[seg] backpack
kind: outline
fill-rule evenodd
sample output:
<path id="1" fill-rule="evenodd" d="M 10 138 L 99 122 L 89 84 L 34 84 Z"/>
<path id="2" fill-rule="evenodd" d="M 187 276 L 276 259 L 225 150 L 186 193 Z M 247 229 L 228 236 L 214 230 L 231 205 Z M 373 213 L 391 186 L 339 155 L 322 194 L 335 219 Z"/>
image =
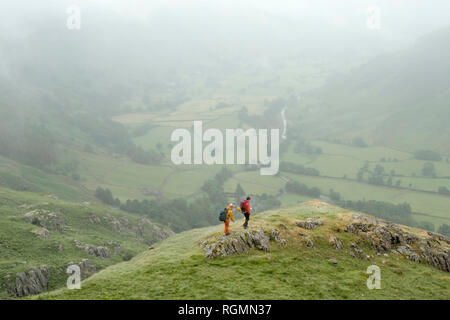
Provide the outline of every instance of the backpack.
<path id="1" fill-rule="evenodd" d="M 225 220 L 226 222 L 228 210 L 227 208 L 223 208 L 225 209 L 220 213 L 219 218 L 219 220 L 224 222 Z"/>
<path id="2" fill-rule="evenodd" d="M 247 213 L 247 209 L 245 204 L 245 200 L 240 203 L 241 212 L 243 213 Z"/>

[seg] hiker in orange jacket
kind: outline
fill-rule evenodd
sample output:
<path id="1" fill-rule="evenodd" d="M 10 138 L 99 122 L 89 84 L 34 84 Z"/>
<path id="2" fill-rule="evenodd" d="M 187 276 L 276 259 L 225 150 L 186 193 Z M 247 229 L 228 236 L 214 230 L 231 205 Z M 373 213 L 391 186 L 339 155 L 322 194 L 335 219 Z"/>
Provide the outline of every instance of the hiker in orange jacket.
<path id="1" fill-rule="evenodd" d="M 248 223 L 250 216 L 250 205 L 249 201 L 252 199 L 249 197 L 247 197 L 241 204 L 239 208 L 237 209 L 240 211 L 244 214 L 245 220 L 245 221 L 243 225 L 244 229 L 247 229 L 248 227 Z"/>
<path id="2" fill-rule="evenodd" d="M 225 208 L 229 210 L 228 211 L 226 215 L 226 218 L 224 222 L 225 226 L 225 235 L 229 235 L 229 222 L 230 218 L 233 222 L 235 222 L 232 210 L 235 204 L 231 203 Z"/>

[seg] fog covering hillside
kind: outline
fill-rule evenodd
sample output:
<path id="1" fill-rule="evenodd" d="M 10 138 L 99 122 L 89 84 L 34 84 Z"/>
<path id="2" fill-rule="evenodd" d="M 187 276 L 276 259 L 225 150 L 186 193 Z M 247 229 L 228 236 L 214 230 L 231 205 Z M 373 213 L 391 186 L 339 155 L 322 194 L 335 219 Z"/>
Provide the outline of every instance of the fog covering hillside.
<path id="1" fill-rule="evenodd" d="M 183 251 L 194 254 L 187 261 L 194 268 L 201 264 L 207 274 L 215 274 L 214 268 L 242 262 L 257 266 L 263 254 L 246 254 L 208 264 L 196 243 L 224 229 L 217 216 L 225 205 L 251 196 L 252 215 L 249 230 L 253 231 L 261 213 L 261 224 L 282 224 L 281 212 L 295 215 L 301 208 L 301 219 L 309 217 L 308 203 L 337 207 L 339 212 L 357 211 L 416 230 L 423 246 L 430 239 L 447 243 L 450 235 L 450 29 L 448 1 L 372 0 L 247 0 L 77 0 L 3 0 L 0 12 L 0 221 L 4 232 L 0 232 L 0 298 L 21 297 L 63 287 L 67 264 L 91 265 L 95 272 L 136 255 L 141 256 L 102 274 L 116 276 L 115 270 L 127 269 Z M 175 144 L 170 135 L 178 128 L 195 134 L 194 121 L 202 121 L 203 129 L 280 129 L 279 165 L 273 175 L 261 175 L 261 164 L 179 164 L 171 158 Z M 329 261 L 335 252 L 324 233 L 316 247 L 299 260 L 309 261 L 297 274 L 310 274 L 317 262 L 323 272 L 316 273 L 313 285 L 321 285 L 296 296 L 295 286 L 287 286 L 269 296 L 255 294 L 251 297 L 315 298 L 358 299 L 362 291 L 352 291 L 366 275 L 357 273 L 370 260 L 339 251 L 337 271 L 346 270 L 354 283 L 347 288 L 343 277 L 336 295 L 324 284 L 337 273 Z M 429 266 L 378 254 L 375 261 L 384 262 L 406 298 L 448 296 L 446 269 L 429 271 Z M 298 233 L 287 252 L 275 245 L 274 256 L 281 259 L 274 264 L 265 261 L 257 280 L 274 273 L 273 284 L 282 282 L 285 267 L 298 259 L 298 249 L 311 248 Z M 173 294 L 163 294 L 154 287 L 158 298 L 174 298 L 181 286 L 167 274 L 176 270 L 165 264 L 160 274 L 173 289 Z M 44 270 L 46 281 L 30 289 L 36 270 Z M 222 298 L 235 297 L 218 288 L 195 296 L 201 299 L 222 292 Z M 131 298 L 153 298 L 142 292 L 134 297 L 132 278 L 124 289 Z M 80 29 L 69 27 L 75 11 L 80 11 Z M 420 255 L 419 248 L 408 248 L 408 237 L 399 250 Z M 357 253 L 351 241 L 360 239 L 343 232 L 346 245 Z M 229 228 L 236 237 L 243 215 L 236 211 L 238 222 Z M 91 290 L 87 296 L 102 298 L 109 290 Z M 376 298 L 396 298 L 396 290 L 372 296 Z M 259 286 L 242 288 L 243 293 L 267 290 Z M 414 288 L 401 279 L 422 278 Z M 175 233 L 166 243 L 146 247 Z M 144 266 L 136 275 L 155 271 Z M 331 223 L 338 217 L 333 210 L 329 217 Z M 449 255 L 439 248 L 438 259 Z M 65 298 L 84 296 L 60 293 Z M 182 270 L 186 261 L 176 258 Z M 438 247 L 427 246 L 428 254 Z M 292 220 L 292 233 L 298 228 Z M 120 291 L 111 290 L 112 298 Z"/>
<path id="2" fill-rule="evenodd" d="M 418 146 L 446 153 L 450 152 L 449 129 L 450 110 L 448 106 L 450 91 L 450 29 L 446 28 L 419 38 L 415 44 L 408 48 L 397 52 L 382 55 L 345 74 L 341 74 L 329 80 L 328 84 L 317 92 L 321 108 L 319 129 L 330 128 L 332 132 L 363 132 L 374 143 L 380 145 L 390 145 L 400 148 L 408 148 L 412 150 Z"/>

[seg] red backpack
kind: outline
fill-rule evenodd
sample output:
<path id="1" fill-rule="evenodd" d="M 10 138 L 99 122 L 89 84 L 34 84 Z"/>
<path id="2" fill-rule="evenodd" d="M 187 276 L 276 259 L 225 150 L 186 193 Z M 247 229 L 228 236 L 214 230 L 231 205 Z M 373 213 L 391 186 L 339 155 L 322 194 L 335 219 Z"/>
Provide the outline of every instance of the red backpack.
<path id="1" fill-rule="evenodd" d="M 247 208 L 246 204 L 247 200 L 245 200 L 240 203 L 241 212 L 243 213 L 247 213 Z"/>

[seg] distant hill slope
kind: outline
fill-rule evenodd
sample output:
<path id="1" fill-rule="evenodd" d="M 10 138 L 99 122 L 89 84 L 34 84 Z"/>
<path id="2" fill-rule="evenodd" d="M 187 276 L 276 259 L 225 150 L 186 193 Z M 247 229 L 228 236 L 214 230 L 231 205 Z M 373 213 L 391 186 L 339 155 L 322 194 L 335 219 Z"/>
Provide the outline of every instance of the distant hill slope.
<path id="1" fill-rule="evenodd" d="M 77 203 L 58 200 L 56 196 L 12 191 L 0 187 L 0 298 L 10 298 L 14 296 L 23 296 L 57 288 L 65 285 L 67 278 L 66 269 L 70 262 L 80 265 L 83 279 L 105 267 L 129 259 L 152 244 L 173 234 L 169 229 L 157 225 L 146 219 L 90 202 Z"/>
<path id="2" fill-rule="evenodd" d="M 450 28 L 420 38 L 413 47 L 403 51 L 383 55 L 352 71 L 348 74 L 337 75 L 323 88 L 316 94 L 320 111 L 305 117 L 312 122 L 306 125 L 316 135 L 332 137 L 336 135 L 343 137 L 359 134 L 366 137 L 374 143 L 414 150 L 426 147 L 445 153 L 450 153 L 450 107 Z"/>
<path id="3" fill-rule="evenodd" d="M 222 226 L 190 230 L 176 235 L 163 241 L 129 261 L 109 267 L 83 282 L 80 290 L 60 290 L 35 297 L 41 299 L 415 299 L 450 299 L 449 255 L 450 240 L 439 235 L 426 233 L 425 231 L 387 223 L 369 216 L 354 213 L 317 201 L 312 201 L 296 207 L 271 211 L 252 216 L 249 232 L 242 230 L 241 221 L 231 225 L 232 234 L 228 239 L 222 235 Z M 381 270 L 381 290 L 368 290 L 366 283 L 369 276 L 366 272 L 370 265 L 378 265 Z M 419 247 L 424 247 L 424 252 L 418 253 Z M 427 265 L 425 258 L 434 266 Z M 437 269 L 446 268 L 446 272 Z"/>

